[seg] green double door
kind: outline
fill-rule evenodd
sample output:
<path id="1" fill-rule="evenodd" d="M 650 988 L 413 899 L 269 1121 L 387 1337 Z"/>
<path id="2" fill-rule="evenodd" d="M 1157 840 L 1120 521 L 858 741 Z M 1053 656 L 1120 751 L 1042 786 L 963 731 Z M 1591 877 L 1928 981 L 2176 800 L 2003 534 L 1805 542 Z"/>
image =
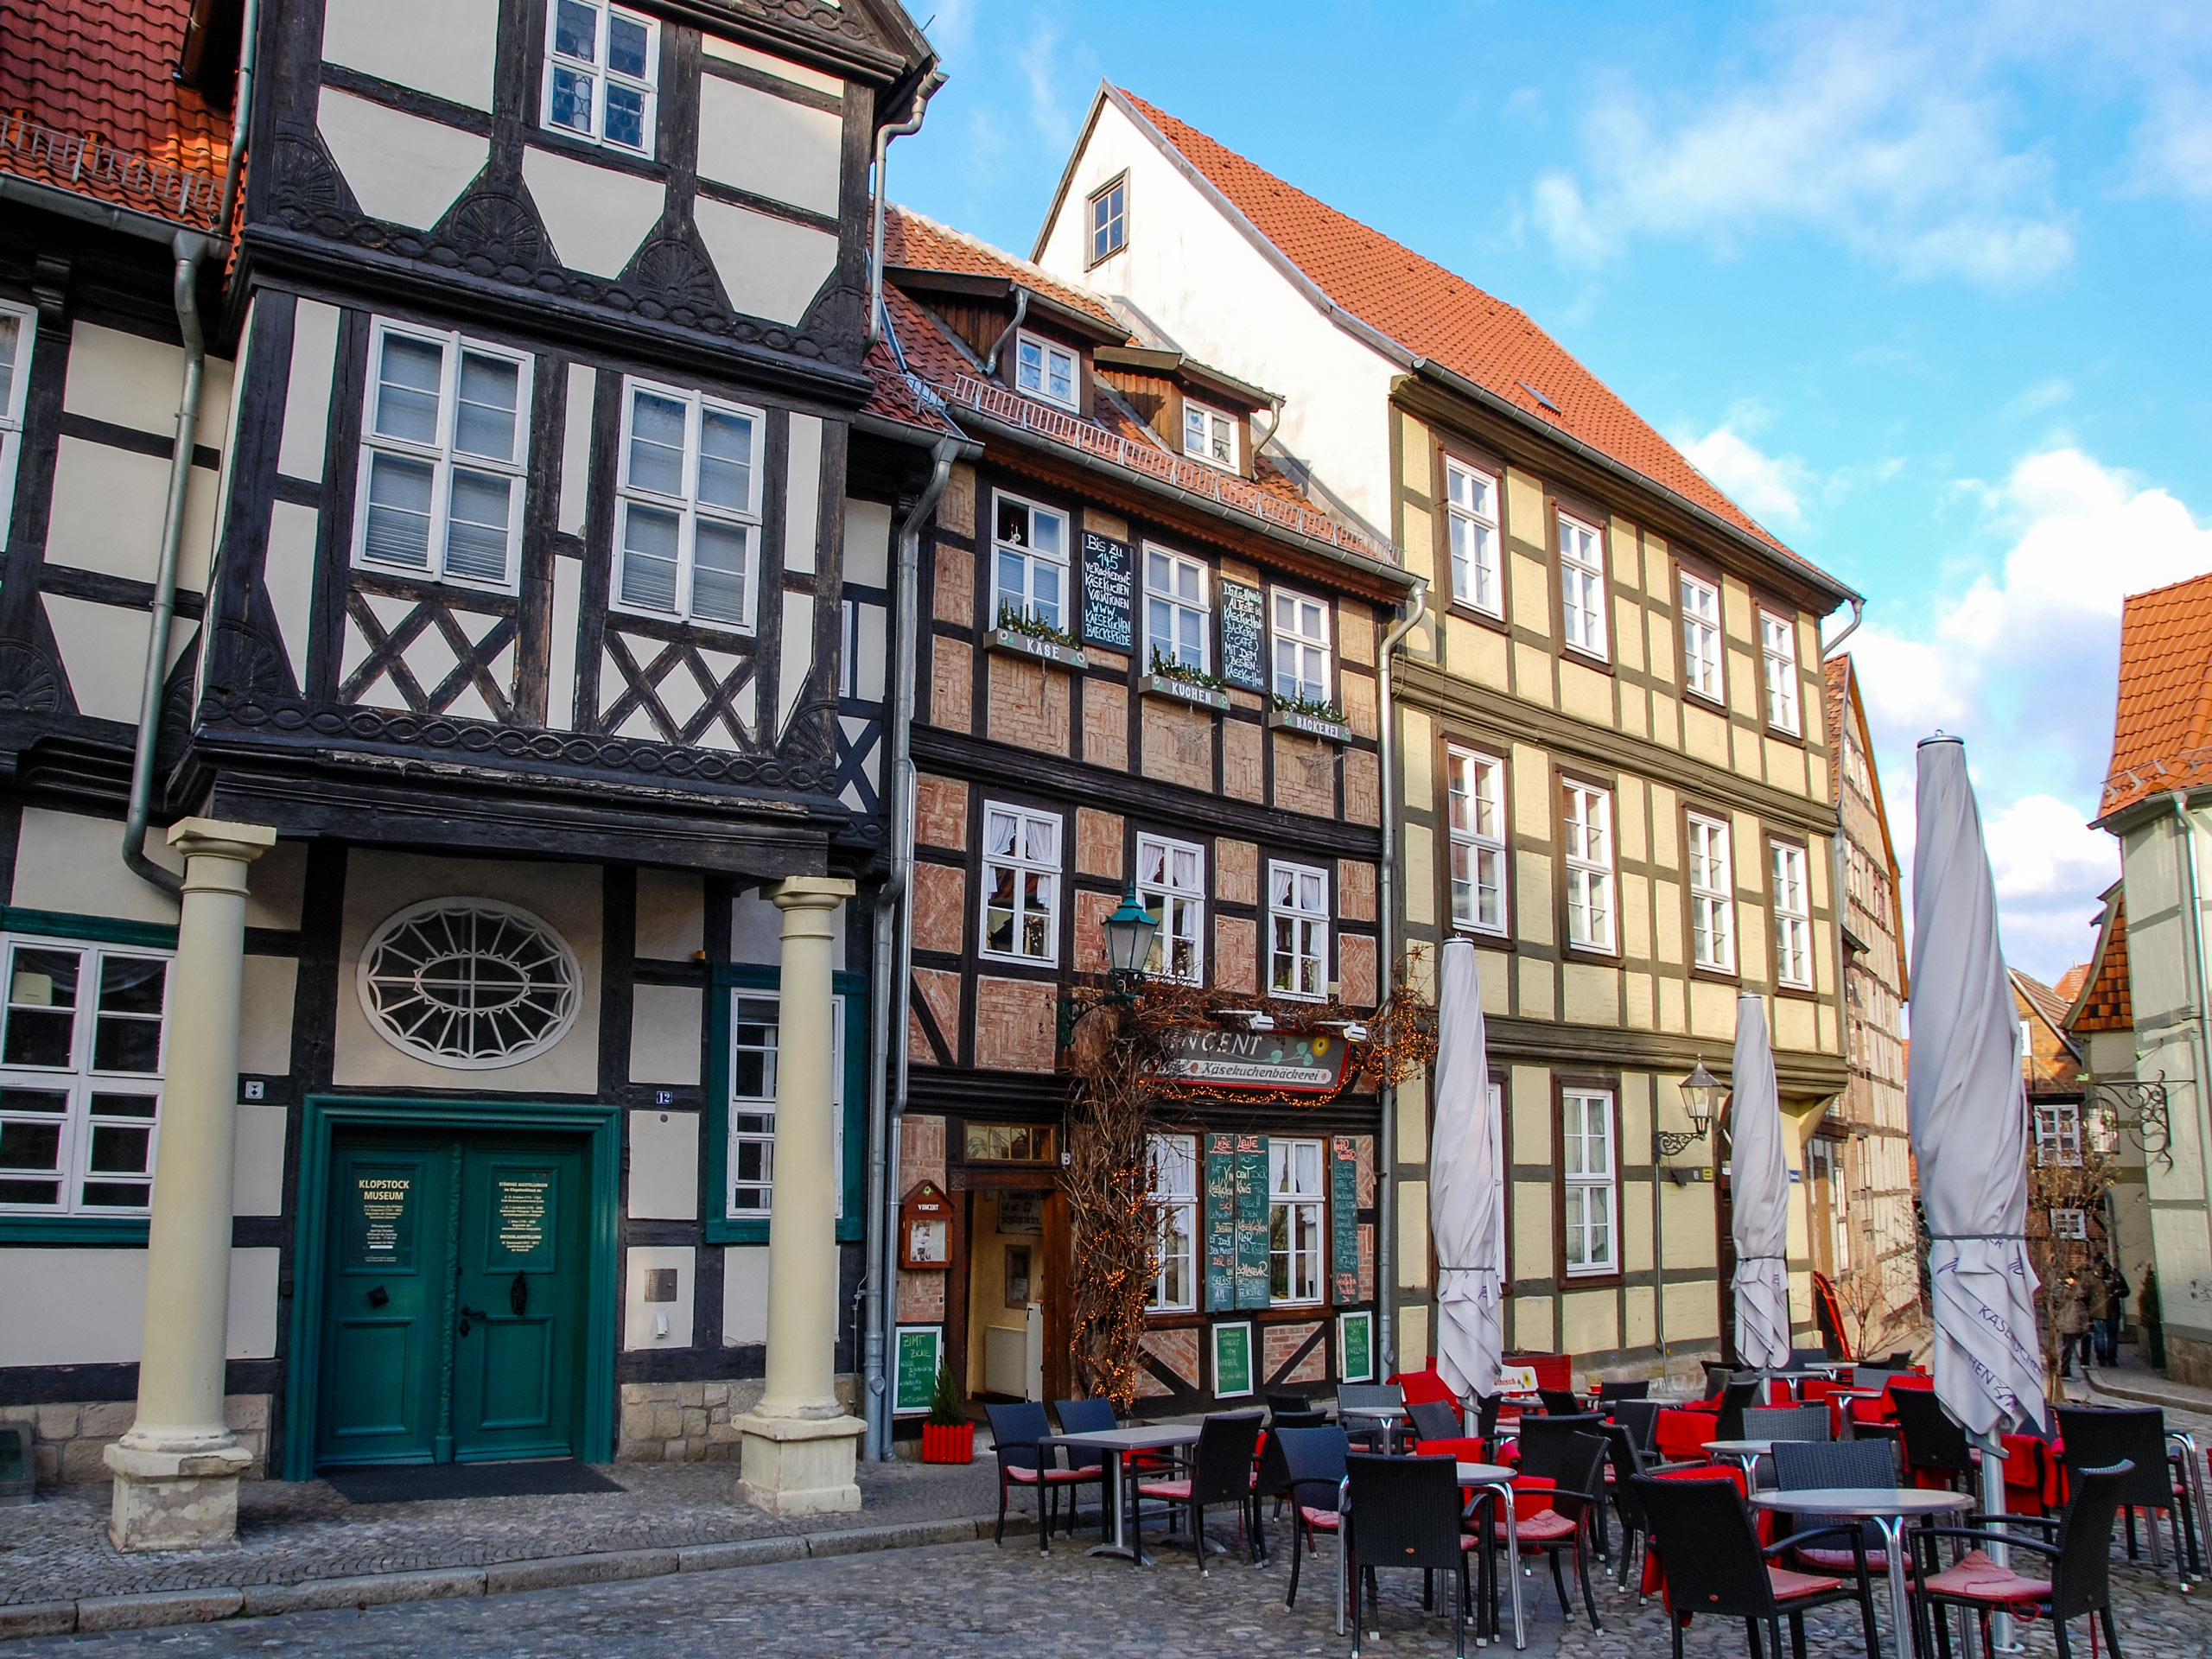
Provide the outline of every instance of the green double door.
<path id="1" fill-rule="evenodd" d="M 317 1465 L 462 1462 L 578 1455 L 582 1450 L 579 1421 L 586 1332 L 588 1155 L 580 1140 L 413 1131 L 342 1133 L 333 1148 L 323 1284 L 315 1444 Z"/>

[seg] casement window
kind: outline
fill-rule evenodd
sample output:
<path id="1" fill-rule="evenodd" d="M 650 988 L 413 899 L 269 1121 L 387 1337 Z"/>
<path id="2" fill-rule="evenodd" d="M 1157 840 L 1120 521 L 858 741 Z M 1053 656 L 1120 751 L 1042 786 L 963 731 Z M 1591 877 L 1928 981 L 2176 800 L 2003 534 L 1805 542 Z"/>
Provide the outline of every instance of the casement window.
<path id="1" fill-rule="evenodd" d="M 1618 1184 L 1613 1130 L 1613 1097 L 1611 1091 L 1567 1088 L 1561 1094 L 1562 1134 L 1561 1180 L 1565 1269 L 1569 1277 L 1613 1274 L 1619 1271 L 1617 1225 Z"/>
<path id="2" fill-rule="evenodd" d="M 626 381 L 620 477 L 619 568 L 613 604 L 620 610 L 748 630 L 753 628 L 760 513 L 756 446 L 766 423 L 762 412 L 658 385 Z"/>
<path id="3" fill-rule="evenodd" d="M 144 1215 L 149 1205 L 162 1084 L 170 958 L 165 954 L 51 940 L 10 938 L 0 942 L 7 972 L 4 1014 L 0 1014 L 0 1212 L 62 1215 Z"/>
<path id="4" fill-rule="evenodd" d="M 1715 972 L 1732 975 L 1736 969 L 1732 864 L 1729 826 L 1723 821 L 1692 812 L 1687 819 L 1688 868 L 1694 966 Z"/>
<path id="5" fill-rule="evenodd" d="M 1684 572 L 1680 576 L 1680 589 L 1685 690 L 1719 702 L 1723 697 L 1720 599 L 1717 586 Z"/>
<path id="6" fill-rule="evenodd" d="M 0 302 L 0 544 L 4 544 L 12 516 L 13 496 L 29 385 L 30 361 L 36 335 L 37 315 L 33 308 Z"/>
<path id="7" fill-rule="evenodd" d="M 2051 1166 L 2079 1166 L 2083 1160 L 2081 1109 L 2077 1103 L 2036 1103 L 2033 1108 L 2033 1130 L 2038 1164 Z"/>
<path id="8" fill-rule="evenodd" d="M 764 1219 L 772 1209 L 775 1116 L 780 1001 L 777 993 L 740 989 L 731 991 L 727 1214 L 732 1219 Z M 831 999 L 833 1167 L 836 1169 L 837 1216 L 843 1215 L 843 1125 L 845 1111 L 844 998 Z"/>
<path id="9" fill-rule="evenodd" d="M 1050 963 L 1057 960 L 1062 823 L 1059 817 L 987 802 L 984 823 L 984 904 L 982 947 L 984 955 L 1020 961 Z"/>
<path id="10" fill-rule="evenodd" d="M 1160 919 L 1146 973 L 1192 985 L 1204 982 L 1205 851 L 1198 845 L 1141 833 L 1136 842 L 1136 888 L 1141 903 Z"/>
<path id="11" fill-rule="evenodd" d="M 512 591 L 518 582 L 525 474 L 531 360 L 522 353 L 452 334 L 416 330 L 378 320 L 372 332 L 353 556 L 359 565 Z"/>
<path id="12" fill-rule="evenodd" d="M 1274 690 L 1277 696 L 1288 700 L 1325 704 L 1331 700 L 1330 608 L 1323 601 L 1278 588 L 1273 591 Z"/>
<path id="13" fill-rule="evenodd" d="M 1609 791 L 1569 781 L 1562 785 L 1568 944 L 1583 949 L 1611 952 L 1616 941 L 1613 849 Z"/>
<path id="14" fill-rule="evenodd" d="M 1153 1312 L 1188 1312 L 1197 1310 L 1199 1280 L 1198 1257 L 1198 1162 L 1197 1137 L 1186 1135 L 1154 1135 L 1149 1138 L 1150 1200 L 1156 1215 L 1157 1269 L 1147 1306 Z"/>
<path id="15" fill-rule="evenodd" d="M 1186 400 L 1184 408 L 1184 452 L 1191 457 L 1234 472 L 1240 469 L 1237 418 L 1224 412 Z"/>
<path id="16" fill-rule="evenodd" d="M 1146 552 L 1145 597 L 1147 640 L 1154 658 L 1205 673 L 1210 668 L 1206 568 L 1196 560 L 1147 546 Z"/>
<path id="17" fill-rule="evenodd" d="M 1813 986 L 1810 909 L 1806 851 L 1802 847 L 1779 842 L 1771 843 L 1772 895 L 1777 978 L 1780 985 L 1808 989 Z"/>
<path id="18" fill-rule="evenodd" d="M 1272 1137 L 1268 1139 L 1270 1300 L 1275 1305 L 1319 1302 L 1322 1297 L 1324 1220 L 1323 1143 L 1320 1140 L 1287 1140 Z"/>
<path id="19" fill-rule="evenodd" d="M 596 0 L 552 0 L 548 14 L 548 39 L 541 121 L 543 127 L 613 149 L 650 157 L 653 152 L 659 54 L 658 23 L 648 16 Z"/>
<path id="20" fill-rule="evenodd" d="M 1329 925 L 1328 879 L 1325 870 L 1270 861 L 1268 874 L 1269 934 L 1268 991 L 1276 995 L 1318 1000 L 1325 996 Z"/>
<path id="21" fill-rule="evenodd" d="M 1501 936 L 1507 932 L 1503 817 L 1503 766 L 1491 756 L 1453 747 L 1446 751 L 1452 916 L 1455 926 Z"/>
<path id="22" fill-rule="evenodd" d="M 1062 627 L 1067 579 L 1069 524 L 1066 514 L 1001 493 L 995 501 L 992 620 L 995 626 L 1009 614 L 1019 620 L 1041 623 L 1056 629 Z"/>
<path id="23" fill-rule="evenodd" d="M 1599 530 L 1561 513 L 1558 518 L 1561 584 L 1563 637 L 1567 645 L 1592 656 L 1604 658 L 1608 652 L 1603 537 Z"/>
<path id="24" fill-rule="evenodd" d="M 1071 410 L 1078 406 L 1079 366 L 1075 352 L 1024 332 L 1017 334 L 1014 357 L 1015 381 L 1017 390 Z"/>
<path id="25" fill-rule="evenodd" d="M 1759 627 L 1767 693 L 1769 725 L 1789 734 L 1799 734 L 1801 726 L 1795 620 L 1762 610 L 1759 613 Z"/>
<path id="26" fill-rule="evenodd" d="M 1499 567 L 1497 483 L 1491 475 L 1447 458 L 1445 464 L 1451 587 L 1452 600 L 1494 616 L 1503 617 L 1502 579 Z"/>
<path id="27" fill-rule="evenodd" d="M 2054 1208 L 2050 1211 L 2050 1234 L 2053 1238 L 2075 1241 L 2085 1241 L 2089 1237 L 2087 1211 L 2080 1208 Z"/>
<path id="28" fill-rule="evenodd" d="M 1089 197 L 1089 264 L 1095 265 L 1122 250 L 1127 245 L 1128 178 L 1124 174 Z"/>

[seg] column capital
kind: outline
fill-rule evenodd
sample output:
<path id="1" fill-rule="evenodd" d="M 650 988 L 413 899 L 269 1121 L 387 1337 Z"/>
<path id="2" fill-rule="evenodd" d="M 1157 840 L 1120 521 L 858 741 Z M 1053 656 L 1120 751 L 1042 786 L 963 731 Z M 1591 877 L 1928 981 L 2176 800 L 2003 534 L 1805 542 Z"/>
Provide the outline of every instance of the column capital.
<path id="1" fill-rule="evenodd" d="M 180 820 L 167 830 L 166 842 L 188 859 L 208 856 L 232 861 L 242 864 L 252 862 L 274 846 L 278 836 L 273 827 L 194 817 Z"/>
<path id="2" fill-rule="evenodd" d="M 782 911 L 831 910 L 856 894 L 856 882 L 848 878 L 798 876 L 788 878 L 765 889 L 765 894 L 774 906 Z"/>

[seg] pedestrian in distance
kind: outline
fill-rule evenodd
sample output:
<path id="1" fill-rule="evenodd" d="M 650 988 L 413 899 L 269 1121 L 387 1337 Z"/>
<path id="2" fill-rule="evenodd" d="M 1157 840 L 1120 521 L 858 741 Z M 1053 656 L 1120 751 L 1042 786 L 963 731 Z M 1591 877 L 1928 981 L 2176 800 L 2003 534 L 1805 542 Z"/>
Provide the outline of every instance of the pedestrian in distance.
<path id="1" fill-rule="evenodd" d="M 2101 1256 L 2077 1278 L 2088 1319 L 2079 1346 L 2080 1357 L 2085 1376 L 2091 1363 L 2104 1363 L 2099 1351 L 2108 1312 L 2110 1293 L 2104 1276 Z"/>
<path id="2" fill-rule="evenodd" d="M 2107 1315 L 2100 1342 L 2101 1363 L 2108 1367 L 2116 1366 L 2121 1332 L 2126 1321 L 2126 1306 L 2130 1299 L 2131 1288 L 2126 1274 L 2115 1261 L 2107 1257 L 2102 1268 L 2107 1293 Z"/>
<path id="3" fill-rule="evenodd" d="M 2056 1325 L 2059 1340 L 2059 1374 L 2062 1378 L 2073 1376 L 2073 1361 L 2077 1350 L 2084 1350 L 2090 1322 L 2087 1302 L 2079 1277 L 2071 1275 L 2058 1286 Z"/>

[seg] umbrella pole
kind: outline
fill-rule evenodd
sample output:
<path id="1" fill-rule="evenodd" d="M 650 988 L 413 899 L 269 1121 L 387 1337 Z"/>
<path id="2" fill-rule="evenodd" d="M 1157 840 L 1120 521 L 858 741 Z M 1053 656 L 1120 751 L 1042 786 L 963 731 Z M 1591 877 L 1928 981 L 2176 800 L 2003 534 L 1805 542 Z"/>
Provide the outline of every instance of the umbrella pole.
<path id="1" fill-rule="evenodd" d="M 1992 1516 L 2001 1516 L 2006 1510 L 2001 1438 L 1993 1431 L 1986 1434 L 1969 1434 L 1969 1439 L 1983 1453 L 1979 1464 L 1982 1510 Z M 2024 1650 L 2014 1633 L 2012 1615 L 2000 1610 L 1991 1614 L 1988 1643 L 1994 1653 L 2018 1653 Z M 2003 1543 L 1993 1543 L 1987 1552 L 1993 1564 L 2000 1567 L 2009 1566 L 2009 1550 Z M 2004 1536 L 2004 1523 L 2000 1521 L 1990 1523 L 1998 1537 Z"/>

